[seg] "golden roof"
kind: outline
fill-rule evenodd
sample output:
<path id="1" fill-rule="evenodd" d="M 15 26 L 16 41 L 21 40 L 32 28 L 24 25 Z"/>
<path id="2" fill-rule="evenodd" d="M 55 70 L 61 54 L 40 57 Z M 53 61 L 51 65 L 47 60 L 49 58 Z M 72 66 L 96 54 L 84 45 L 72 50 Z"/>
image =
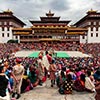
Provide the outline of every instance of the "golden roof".
<path id="1" fill-rule="evenodd" d="M 29 35 L 31 33 L 29 32 L 15 32 L 12 34 L 17 35 Z"/>
<path id="2" fill-rule="evenodd" d="M 92 9 L 91 7 L 91 10 L 88 11 L 87 14 L 94 13 L 98 12 L 97 11 Z"/>
<path id="3" fill-rule="evenodd" d="M 59 41 L 61 39 L 57 39 L 47 38 L 42 38 L 38 40 L 43 41 Z"/>
<path id="4" fill-rule="evenodd" d="M 36 28 L 39 29 L 40 28 L 45 29 L 49 28 L 54 29 L 58 28 L 62 29 L 66 29 L 68 27 L 66 26 L 62 27 L 64 26 L 55 26 L 57 27 L 51 26 L 46 26 L 48 27 L 40 26 L 35 27 L 37 26 L 32 26 L 32 28 Z"/>
<path id="5" fill-rule="evenodd" d="M 48 17 L 50 17 L 54 16 L 54 14 L 53 12 L 52 14 L 50 9 L 48 13 L 46 13 L 47 18 Z"/>
<path id="6" fill-rule="evenodd" d="M 74 35 L 84 35 L 86 33 L 84 32 L 68 32 L 65 34 Z"/>
<path id="7" fill-rule="evenodd" d="M 13 28 L 13 31 L 23 31 L 21 30 L 25 31 L 28 30 L 26 31 L 31 31 L 33 29 L 29 28 Z"/>
<path id="8" fill-rule="evenodd" d="M 13 13 L 10 9 L 6 9 L 8 10 L 4 11 L 4 13 L 9 13 L 13 14 Z"/>
<path id="9" fill-rule="evenodd" d="M 75 27 L 69 27 L 67 28 L 69 32 L 70 30 L 74 31 L 88 31 L 87 28 L 83 28 Z"/>

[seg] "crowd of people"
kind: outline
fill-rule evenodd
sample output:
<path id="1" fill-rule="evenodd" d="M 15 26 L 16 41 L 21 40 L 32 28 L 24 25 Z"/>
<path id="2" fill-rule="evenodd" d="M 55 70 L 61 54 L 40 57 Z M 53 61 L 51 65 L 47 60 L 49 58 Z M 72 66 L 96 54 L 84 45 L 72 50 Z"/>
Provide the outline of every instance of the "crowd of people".
<path id="1" fill-rule="evenodd" d="M 86 91 L 92 93 L 96 92 L 97 93 L 95 97 L 97 99 L 95 100 L 99 100 L 100 96 L 100 59 L 99 55 L 100 47 L 99 49 L 100 44 L 81 44 L 72 43 L 74 44 L 68 43 L 46 43 L 42 42 L 44 43 L 31 43 L 23 44 L 25 43 L 13 44 L 0 44 L 0 60 L 1 58 L 0 65 L 0 98 L 6 97 L 9 93 L 10 94 L 10 98 L 9 95 L 7 100 L 9 100 L 14 98 L 18 99 L 19 97 L 20 99 L 21 93 L 31 90 L 38 85 L 42 86 L 44 82 L 48 79 L 52 80 L 51 81 L 51 85 L 52 89 L 55 85 L 58 87 L 58 92 L 61 94 L 72 94 L 73 90 L 80 92 Z M 62 51 L 78 51 L 80 50 L 85 53 L 93 55 L 93 57 L 75 58 L 76 57 L 70 58 L 53 58 L 53 53 L 52 48 L 53 50 Z M 12 58 L 12 53 L 15 53 L 16 51 L 23 50 L 40 50 L 40 52 L 38 58 L 18 57 L 20 58 L 13 56 Z M 43 51 L 46 51 L 44 56 Z"/>
<path id="2" fill-rule="evenodd" d="M 88 43 L 90 44 L 86 44 L 82 45 L 82 47 L 85 53 L 90 54 L 91 54 L 95 57 L 99 56 L 100 58 L 100 43 Z"/>
<path id="3" fill-rule="evenodd" d="M 47 51 L 53 48 L 53 50 L 60 51 L 67 51 L 65 50 L 70 51 L 77 51 L 79 49 L 79 45 L 74 43 L 73 44 L 69 43 L 55 43 L 57 42 L 53 43 L 43 42 L 41 43 L 14 43 L 0 44 L 0 50 L 1 48 L 0 53 L 0 58 L 7 58 L 11 53 L 15 53 L 16 51 L 23 50 L 43 50 Z"/>
<path id="4" fill-rule="evenodd" d="M 7 58 L 10 54 L 20 50 L 26 49 L 24 50 L 42 50 L 47 51 L 51 49 L 55 50 L 56 51 L 79 51 L 83 52 L 87 54 L 91 54 L 93 57 L 97 57 L 100 56 L 100 43 L 91 43 L 85 44 L 73 43 L 75 42 L 71 43 L 65 43 L 61 42 L 63 43 L 51 42 L 52 43 L 46 42 L 43 42 L 39 43 L 14 43 L 0 44 L 0 58 Z"/>

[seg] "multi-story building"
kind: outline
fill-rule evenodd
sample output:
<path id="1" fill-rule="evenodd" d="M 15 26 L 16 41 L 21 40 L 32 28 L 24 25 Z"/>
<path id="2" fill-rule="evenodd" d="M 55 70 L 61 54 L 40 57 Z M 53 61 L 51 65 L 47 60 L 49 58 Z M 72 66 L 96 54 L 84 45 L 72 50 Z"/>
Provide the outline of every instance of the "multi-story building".
<path id="1" fill-rule="evenodd" d="M 86 16 L 85 16 L 73 25 L 77 26 L 75 27 L 87 28 L 88 30 L 87 34 L 85 36 L 81 36 L 80 39 L 81 39 L 80 42 L 83 43 L 100 43 L 100 12 L 95 11 L 91 9 L 92 10 L 88 11 Z"/>
<path id="2" fill-rule="evenodd" d="M 68 20 L 60 20 L 60 17 L 54 17 L 54 13 L 50 13 L 52 12 L 50 10 L 49 13 L 46 13 L 46 17 L 40 17 L 40 20 L 38 21 L 32 20 L 34 21 L 29 21 L 32 23 L 32 27 L 28 28 L 23 28 L 23 27 L 25 24 L 19 19 L 15 16 L 14 16 L 12 11 L 8 10 L 1 13 L 0 14 L 0 43 L 5 43 L 9 40 L 11 39 L 18 40 L 20 42 L 31 42 L 48 41 L 56 41 L 65 42 L 63 41 L 71 42 L 88 43 L 100 43 L 100 13 L 96 11 L 92 10 L 88 11 L 86 16 L 85 16 L 73 25 L 76 27 L 68 26 L 68 25 L 70 21 Z"/>
<path id="3" fill-rule="evenodd" d="M 8 10 L 1 13 L 0 14 L 0 43 L 7 43 L 8 40 L 13 39 L 12 29 L 15 28 L 20 28 L 18 27 L 22 28 L 25 24 L 19 19 L 15 16 L 14 17 L 13 12 L 8 9 Z"/>
<path id="4" fill-rule="evenodd" d="M 19 42 L 40 42 L 44 41 L 42 42 L 46 41 L 53 42 L 51 41 L 55 42 L 53 41 L 60 42 L 73 42 L 71 43 L 75 42 L 80 43 L 80 35 L 84 36 L 86 34 L 87 30 L 86 28 L 79 28 L 73 27 L 69 27 L 68 24 L 70 21 L 68 20 L 60 20 L 60 17 L 55 17 L 53 12 L 52 14 L 50 10 L 49 13 L 46 13 L 46 17 L 40 17 L 40 20 L 38 21 L 39 20 L 35 21 L 36 20 L 29 21 L 32 23 L 32 27 L 28 28 L 14 28 L 13 30 L 13 34 L 15 38 L 13 39 L 18 39 Z"/>

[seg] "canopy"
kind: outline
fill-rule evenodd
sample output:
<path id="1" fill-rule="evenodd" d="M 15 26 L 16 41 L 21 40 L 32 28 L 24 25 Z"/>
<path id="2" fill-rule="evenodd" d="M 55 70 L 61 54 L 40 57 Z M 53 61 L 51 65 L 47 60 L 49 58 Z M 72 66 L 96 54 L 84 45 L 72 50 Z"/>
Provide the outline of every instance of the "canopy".
<path id="1" fill-rule="evenodd" d="M 54 57 L 65 58 L 69 58 L 70 56 L 65 52 L 54 52 L 56 53 L 52 56 Z M 36 51 L 32 53 L 27 57 L 32 57 L 37 58 L 39 53 L 39 51 Z"/>
<path id="2" fill-rule="evenodd" d="M 78 51 L 54 51 L 54 53 L 53 57 L 64 58 L 77 57 L 82 57 L 80 58 L 85 57 L 93 57 L 90 55 L 88 55 Z M 32 57 L 37 58 L 40 51 L 19 51 L 17 52 L 16 52 L 15 56 L 18 57 Z"/>
<path id="3" fill-rule="evenodd" d="M 39 53 L 39 51 L 36 51 L 32 53 L 27 57 L 32 57 L 37 58 Z"/>
<path id="4" fill-rule="evenodd" d="M 58 51 L 60 52 L 55 52 L 54 57 L 63 58 L 69 58 L 70 57 L 66 52 L 62 52 Z"/>

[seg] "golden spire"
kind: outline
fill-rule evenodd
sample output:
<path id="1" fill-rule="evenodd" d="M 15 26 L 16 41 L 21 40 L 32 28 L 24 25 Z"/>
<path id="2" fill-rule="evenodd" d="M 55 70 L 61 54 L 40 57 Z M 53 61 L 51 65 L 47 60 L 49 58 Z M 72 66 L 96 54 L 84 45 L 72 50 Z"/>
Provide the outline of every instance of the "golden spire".
<path id="1" fill-rule="evenodd" d="M 92 7 L 90 11 L 93 11 Z"/>
<path id="2" fill-rule="evenodd" d="M 52 14 L 50 9 L 48 13 L 46 13 L 47 18 L 48 17 L 50 17 L 54 16 L 54 14 L 53 12 Z"/>
<path id="3" fill-rule="evenodd" d="M 92 14 L 97 12 L 98 11 L 94 10 L 92 8 L 86 13 L 88 14 Z"/>
<path id="4" fill-rule="evenodd" d="M 9 9 L 8 9 L 5 11 L 3 12 L 6 13 L 13 14 L 13 12 Z"/>
<path id="5" fill-rule="evenodd" d="M 51 14 L 51 10 L 49 10 L 49 14 Z"/>

